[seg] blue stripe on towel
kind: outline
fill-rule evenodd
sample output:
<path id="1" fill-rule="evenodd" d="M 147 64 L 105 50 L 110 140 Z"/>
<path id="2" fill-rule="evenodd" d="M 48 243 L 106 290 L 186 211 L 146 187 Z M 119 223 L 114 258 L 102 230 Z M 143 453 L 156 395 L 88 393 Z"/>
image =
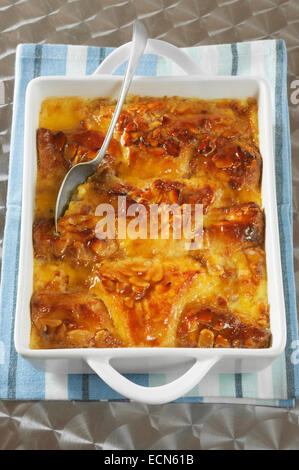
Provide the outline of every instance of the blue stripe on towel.
<path id="1" fill-rule="evenodd" d="M 8 186 L 6 223 L 4 235 L 3 259 L 2 264 L 8 271 L 7 276 L 3 276 L 1 290 L 2 294 L 1 299 L 0 309 L 2 313 L 1 318 L 1 326 L 2 340 L 5 346 L 5 359 L 4 364 L 0 366 L 0 389 L 6 392 L 2 395 L 12 399 L 16 398 L 16 375 L 20 359 L 16 353 L 14 346 L 14 315 L 16 300 L 19 256 L 19 242 L 20 220 L 21 214 L 23 154 L 24 124 L 24 115 L 21 109 L 24 108 L 26 87 L 29 80 L 34 77 L 34 71 L 38 68 L 35 64 L 38 59 L 34 60 L 33 47 L 27 46 L 25 51 L 28 56 L 18 62 L 19 69 L 18 74 L 26 79 L 17 82 L 14 95 L 14 104 L 19 103 L 18 109 L 15 109 L 11 141 L 10 177 Z M 18 186 L 14 183 L 19 182 Z"/>
<path id="2" fill-rule="evenodd" d="M 296 320 L 293 314 L 293 322 L 289 312 L 295 310 L 295 305 L 290 305 L 294 300 L 294 286 L 292 282 L 293 268 L 293 264 L 292 235 L 290 223 L 292 202 L 291 198 L 292 190 L 291 192 L 292 184 L 290 172 L 288 166 L 284 164 L 287 158 L 289 149 L 288 145 L 289 135 L 287 135 L 288 130 L 288 126 L 285 126 L 285 121 L 289 119 L 286 113 L 287 105 L 286 80 L 286 52 L 284 42 L 279 40 L 276 44 L 276 73 L 275 96 L 275 147 L 276 179 L 279 227 L 281 246 L 281 258 L 283 274 L 285 302 L 286 306 L 287 328 L 288 337 L 294 339 L 297 337 L 296 330 Z M 287 386 L 290 396 L 295 395 L 294 376 L 294 368 L 290 361 L 292 351 L 290 347 L 290 340 L 286 347 Z"/>
<path id="3" fill-rule="evenodd" d="M 44 44 L 40 46 L 41 48 L 41 60 L 39 61 L 40 65 L 40 73 L 35 75 L 36 76 L 42 75 L 43 76 L 51 76 L 55 75 L 56 76 L 65 75 L 66 71 L 66 62 L 68 46 L 62 46 L 59 50 L 55 50 L 55 55 L 53 55 L 53 45 Z M 55 62 L 55 68 L 53 65 Z"/>
<path id="4" fill-rule="evenodd" d="M 231 43 L 232 59 L 232 64 L 231 75 L 237 75 L 238 71 L 238 57 L 237 46 L 234 42 L 232 45 Z"/>
<path id="5" fill-rule="evenodd" d="M 232 64 L 231 75 L 235 76 L 238 72 L 238 54 L 237 45 L 234 43 L 231 44 Z M 242 378 L 241 374 L 235 374 L 234 381 L 235 379 L 235 395 L 238 399 L 239 398 L 243 396 L 242 383 Z"/>
<path id="6" fill-rule="evenodd" d="M 55 51 L 55 56 L 53 56 L 53 45 L 41 45 L 37 44 L 35 49 L 34 72 L 34 78 L 41 75 L 45 76 L 52 75 L 65 75 L 66 68 L 67 46 L 63 46 Z M 45 389 L 45 374 L 42 372 L 38 372 L 33 368 L 29 362 L 19 357 L 18 370 L 15 381 L 15 398 L 29 398 L 35 395 L 36 391 L 39 389 L 44 398 Z M 26 390 L 28 396 L 24 396 L 24 389 Z M 31 378 L 25 386 L 24 382 L 30 378 Z M 53 61 L 55 61 L 55 67 L 53 67 Z M 12 356 L 17 353 L 13 352 Z M 15 351 L 14 347 L 12 350 Z"/>
<path id="7" fill-rule="evenodd" d="M 113 50 L 113 48 L 98 47 L 88 46 L 87 54 L 86 69 L 86 75 L 88 75 L 92 74 L 101 63 Z"/>
<path id="8" fill-rule="evenodd" d="M 125 398 L 117 393 L 118 392 L 113 391 L 113 395 L 111 389 L 97 376 L 97 375 L 93 374 L 89 376 L 89 400 L 107 399 L 111 399 L 110 398 L 112 394 L 112 398 Z M 142 386 L 148 386 L 148 374 L 123 374 L 126 378 L 135 383 Z"/>
<path id="9" fill-rule="evenodd" d="M 237 398 L 241 398 L 243 396 L 242 389 L 242 375 L 238 373 L 236 374 L 235 375 L 235 395 Z"/>
<path id="10" fill-rule="evenodd" d="M 10 378 L 11 384 L 7 385 L 13 394 L 14 393 L 16 399 L 20 398 L 24 399 L 34 397 L 38 389 L 44 398 L 45 391 L 45 374 L 36 370 L 29 362 L 20 357 L 18 359 L 17 375 L 15 369 Z M 65 75 L 66 66 L 67 46 L 61 46 L 58 51 L 52 44 L 37 44 L 35 48 L 35 58 L 33 68 L 33 77 L 37 77 L 41 75 Z M 14 347 L 11 350 L 11 361 L 15 361 L 16 353 Z M 55 61 L 55 69 L 53 66 L 53 61 Z M 24 390 L 26 390 L 26 395 L 24 395 Z M 12 366 L 10 370 L 14 370 Z"/>
<path id="11" fill-rule="evenodd" d="M 112 389 L 95 374 L 69 374 L 68 381 L 69 399 L 72 400 L 119 400 L 119 399 L 127 401 L 124 397 Z M 148 386 L 148 374 L 124 374 L 128 379 L 142 386 Z"/>
<path id="12" fill-rule="evenodd" d="M 142 57 L 142 58 L 139 63 L 136 71 L 136 75 L 145 76 L 152 76 L 157 74 L 157 56 L 152 54 L 147 54 Z M 117 75 L 124 75 L 126 67 L 127 61 L 119 67 L 117 69 L 114 74 Z"/>
<path id="13" fill-rule="evenodd" d="M 20 208 L 14 205 L 7 208 L 7 219 L 4 237 L 5 243 L 3 249 L 3 262 L 6 267 L 6 278 L 2 282 L 2 293 L 5 288 L 5 298 L 2 294 L 0 307 L 2 314 L 0 320 L 0 338 L 4 352 L 4 356 L 0 365 L 0 396 L 6 398 L 15 398 L 15 373 L 17 365 L 17 357 L 12 352 L 14 350 L 12 330 L 13 320 L 12 313 L 15 309 L 16 289 L 16 282 L 8 282 L 8 279 L 13 279 L 17 278 L 18 264 L 18 259 L 15 252 L 18 241 L 20 221 Z M 12 385 L 11 390 L 8 386 L 8 383 Z"/>

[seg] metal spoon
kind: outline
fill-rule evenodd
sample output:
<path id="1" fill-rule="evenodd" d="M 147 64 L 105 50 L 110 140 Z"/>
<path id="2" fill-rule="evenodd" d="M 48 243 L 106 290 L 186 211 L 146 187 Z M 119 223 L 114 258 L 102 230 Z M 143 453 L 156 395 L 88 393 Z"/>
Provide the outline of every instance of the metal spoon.
<path id="1" fill-rule="evenodd" d="M 132 47 L 124 79 L 117 104 L 107 133 L 101 148 L 98 152 L 96 156 L 92 161 L 80 163 L 71 168 L 66 175 L 60 187 L 57 197 L 55 215 L 55 228 L 57 233 L 57 222 L 60 216 L 62 216 L 66 209 L 71 197 L 78 185 L 82 183 L 95 172 L 99 164 L 105 155 L 119 117 L 120 112 L 130 86 L 138 64 L 146 46 L 148 37 L 147 32 L 144 26 L 140 21 L 136 20 L 134 24 L 133 31 Z"/>

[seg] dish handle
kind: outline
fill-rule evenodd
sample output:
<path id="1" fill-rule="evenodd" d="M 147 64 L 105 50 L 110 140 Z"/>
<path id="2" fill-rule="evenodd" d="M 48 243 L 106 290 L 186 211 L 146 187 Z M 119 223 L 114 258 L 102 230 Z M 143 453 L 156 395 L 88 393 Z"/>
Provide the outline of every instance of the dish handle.
<path id="1" fill-rule="evenodd" d="M 145 51 L 146 54 L 158 54 L 171 60 L 182 69 L 185 74 L 190 75 L 201 75 L 202 73 L 199 64 L 194 61 L 184 50 L 164 41 L 153 39 L 149 39 Z M 92 75 L 101 74 L 111 74 L 123 63 L 129 58 L 129 56 L 131 45 L 131 41 L 119 47 L 109 54 L 95 71 Z"/>
<path id="2" fill-rule="evenodd" d="M 90 358 L 86 360 L 88 364 L 96 373 L 100 378 L 106 382 L 109 386 L 122 395 L 132 400 L 143 403 L 150 404 L 162 404 L 170 402 L 179 398 L 189 392 L 192 388 L 198 384 L 219 359 L 216 357 L 207 359 L 197 360 L 182 376 L 167 384 L 155 387 L 147 387 L 136 384 L 127 379 L 110 364 L 110 357 L 100 361 L 95 358 Z M 164 41 L 153 39 L 149 39 L 144 53 L 161 55 L 171 60 L 182 69 L 185 74 L 190 75 L 199 75 L 202 73 L 199 65 L 184 51 L 171 44 Z M 129 42 L 116 49 L 106 57 L 100 65 L 95 71 L 93 75 L 102 74 L 110 75 L 123 63 L 129 58 L 131 42 Z"/>
<path id="3" fill-rule="evenodd" d="M 97 375 L 113 389 L 120 394 L 131 400 L 147 404 L 162 404 L 170 402 L 179 398 L 189 392 L 192 388 L 198 384 L 219 359 L 218 357 L 197 360 L 183 375 L 171 382 L 161 386 L 148 387 L 139 385 L 132 382 L 125 377 L 112 366 L 109 358 L 101 360 L 94 358 L 85 359 L 89 366 L 95 371 Z"/>

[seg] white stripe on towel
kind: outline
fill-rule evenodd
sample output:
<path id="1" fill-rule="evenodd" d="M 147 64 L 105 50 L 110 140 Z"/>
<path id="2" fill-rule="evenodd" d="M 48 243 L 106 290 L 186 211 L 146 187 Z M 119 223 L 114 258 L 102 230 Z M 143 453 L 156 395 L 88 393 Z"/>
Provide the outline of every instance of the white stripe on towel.
<path id="1" fill-rule="evenodd" d="M 264 78 L 264 42 L 262 41 L 255 41 L 251 43 L 251 57 L 255 59 L 251 61 L 251 66 L 250 75 L 255 76 L 257 76 L 261 78 Z"/>
<path id="2" fill-rule="evenodd" d="M 271 365 L 264 369 L 260 372 L 257 373 L 258 399 L 269 399 L 273 398 L 273 390 L 272 369 L 272 365 Z"/>
<path id="3" fill-rule="evenodd" d="M 215 46 L 203 46 L 201 50 L 200 57 L 200 63 L 201 73 L 204 75 L 218 75 L 218 48 Z"/>
<path id="4" fill-rule="evenodd" d="M 66 76 L 74 75 L 79 76 L 84 76 L 86 71 L 87 47 L 85 46 L 77 46 L 69 45 L 68 47 L 66 63 Z"/>
<path id="5" fill-rule="evenodd" d="M 68 400 L 68 374 L 56 374 L 49 372 L 45 372 L 45 400 Z"/>

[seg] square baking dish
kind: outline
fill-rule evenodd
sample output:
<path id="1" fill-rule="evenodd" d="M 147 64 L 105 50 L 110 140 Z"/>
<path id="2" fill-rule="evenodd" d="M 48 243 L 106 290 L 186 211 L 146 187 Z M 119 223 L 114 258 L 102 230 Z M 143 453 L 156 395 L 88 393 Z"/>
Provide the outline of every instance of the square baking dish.
<path id="1" fill-rule="evenodd" d="M 273 147 L 271 102 L 268 85 L 263 79 L 250 77 L 232 77 L 202 76 L 198 75 L 198 67 L 186 53 L 164 42 L 156 40 L 149 40 L 146 52 L 163 55 L 175 61 L 189 75 L 164 77 L 135 77 L 129 93 L 146 96 L 177 96 L 207 99 L 225 98 L 240 99 L 255 97 L 258 102 L 258 111 L 260 150 L 263 160 L 262 189 L 262 197 L 266 223 L 265 238 L 265 245 L 268 282 L 268 299 L 270 307 L 270 325 L 272 336 L 272 345 L 266 349 L 239 349 L 161 348 L 53 349 L 33 350 L 29 348 L 31 324 L 30 315 L 30 302 L 33 286 L 33 260 L 32 229 L 34 210 L 34 198 L 37 163 L 36 132 L 39 126 L 39 114 L 42 101 L 49 96 L 77 96 L 92 98 L 97 96 L 116 98 L 123 78 L 111 74 L 118 65 L 127 59 L 130 43 L 126 44 L 109 55 L 93 75 L 82 78 L 58 77 L 39 77 L 29 83 L 26 94 L 22 214 L 19 270 L 15 330 L 15 345 L 17 352 L 39 369 L 52 372 L 67 373 L 95 372 L 110 386 L 119 393 L 130 399 L 151 404 L 159 404 L 175 400 L 193 388 L 209 371 L 213 373 L 243 373 L 256 372 L 270 365 L 273 360 L 283 352 L 286 342 L 286 330 L 284 298 L 281 267 L 275 179 L 275 167 Z M 131 372 L 137 373 L 154 372 L 158 373 L 169 369 L 184 370 L 183 374 L 172 382 L 158 387 L 143 387 L 129 381 L 121 374 Z"/>

